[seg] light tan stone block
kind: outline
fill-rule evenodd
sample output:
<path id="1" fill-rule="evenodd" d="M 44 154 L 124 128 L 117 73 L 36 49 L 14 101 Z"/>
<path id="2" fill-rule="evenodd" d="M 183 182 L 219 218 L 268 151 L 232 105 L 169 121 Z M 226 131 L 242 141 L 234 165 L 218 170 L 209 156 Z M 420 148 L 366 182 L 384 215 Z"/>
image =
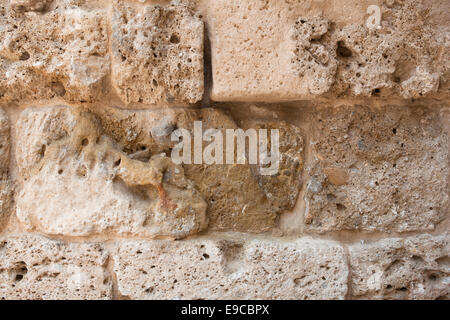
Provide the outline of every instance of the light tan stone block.
<path id="1" fill-rule="evenodd" d="M 442 96 L 447 96 L 449 68 L 448 50 L 449 18 L 450 7 L 448 1 L 406 0 L 396 2 L 356 0 L 327 1 L 323 0 L 287 1 L 270 0 L 259 2 L 248 0 L 225 0 L 211 1 L 203 0 L 199 5 L 204 15 L 211 44 L 211 55 L 213 80 L 212 99 L 218 101 L 274 101 L 308 99 L 322 95 L 326 97 L 359 96 L 397 96 L 405 98 L 419 97 L 437 92 L 440 86 Z M 369 5 L 377 5 L 382 15 L 379 28 L 371 29 L 365 25 L 370 18 L 367 11 Z"/>
<path id="2" fill-rule="evenodd" d="M 407 107 L 387 106 L 380 108 L 372 108 L 364 106 L 329 108 L 319 108 L 313 126 L 311 146 L 312 157 L 308 170 L 309 178 L 305 198 L 306 203 L 305 228 L 309 231 L 320 232 L 346 230 L 397 232 L 432 230 L 445 218 L 449 207 L 449 164 L 448 160 L 449 144 L 448 132 L 445 127 L 448 119 L 443 110 L 418 105 Z"/>
<path id="3" fill-rule="evenodd" d="M 450 256 L 449 233 L 438 236 L 423 235 L 404 239 L 394 238 L 385 239 L 369 244 L 359 244 L 350 246 L 350 257 L 353 297 L 361 299 L 450 299 Z"/>
<path id="4" fill-rule="evenodd" d="M 123 102 L 128 103 L 141 102 L 146 104 L 165 103 L 194 103 L 202 100 L 204 83 L 203 76 L 203 48 L 204 26 L 202 20 L 183 5 L 163 5 L 147 4 L 143 5 L 127 1 L 115 1 L 112 10 L 112 83 Z"/>
<path id="5" fill-rule="evenodd" d="M 263 240 L 242 241 L 220 240 L 192 240 L 176 242 L 160 241 L 126 241 L 118 243 L 114 255 L 114 269 L 117 275 L 118 289 L 122 295 L 135 299 L 343 299 L 347 291 L 347 279 L 348 273 L 345 254 L 343 248 L 333 242 L 303 239 L 292 242 L 271 241 Z"/>
<path id="6" fill-rule="evenodd" d="M 57 98 L 79 102 L 88 102 L 97 100 L 108 91 L 107 77 L 109 73 L 109 62 L 106 11 L 100 8 L 91 9 L 65 0 L 47 1 L 14 1 L 0 0 L 0 102 L 13 102 Z"/>
<path id="7" fill-rule="evenodd" d="M 143 159 L 139 159 L 139 154 L 123 151 L 120 145 L 104 133 L 99 118 L 92 114 L 61 106 L 45 108 L 29 108 L 22 113 L 17 125 L 18 147 L 16 151 L 16 157 L 22 180 L 22 186 L 17 198 L 17 216 L 27 229 L 58 235 L 83 236 L 101 234 L 140 235 L 138 236 L 181 238 L 200 231 L 206 227 L 206 203 L 190 181 L 185 178 L 183 168 L 175 164 L 164 154 L 152 154 Z"/>
<path id="8" fill-rule="evenodd" d="M 67 243 L 51 240 L 41 236 L 32 234 L 25 235 L 10 235 L 0 239 L 0 299 L 32 299 L 112 299 L 112 282 L 109 274 L 105 267 L 108 257 L 108 253 L 102 245 L 95 243 Z"/>

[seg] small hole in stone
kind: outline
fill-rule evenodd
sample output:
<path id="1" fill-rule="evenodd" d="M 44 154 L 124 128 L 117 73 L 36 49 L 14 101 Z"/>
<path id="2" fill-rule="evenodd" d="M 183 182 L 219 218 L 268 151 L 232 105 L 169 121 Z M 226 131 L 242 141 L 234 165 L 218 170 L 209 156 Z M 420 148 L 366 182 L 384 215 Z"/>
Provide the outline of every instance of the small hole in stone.
<path id="1" fill-rule="evenodd" d="M 209 259 L 209 255 L 205 253 L 206 254 L 203 254 L 204 259 Z"/>
<path id="2" fill-rule="evenodd" d="M 179 37 L 177 36 L 178 35 L 172 34 L 170 38 L 170 43 L 174 44 L 178 44 L 180 41 Z"/>
<path id="3" fill-rule="evenodd" d="M 155 288 L 151 287 L 147 289 L 144 291 L 147 293 L 152 293 L 154 289 Z"/>
<path id="4" fill-rule="evenodd" d="M 343 41 L 339 41 L 337 44 L 337 52 L 338 56 L 342 57 L 347 58 L 352 56 L 352 54 L 351 50 L 346 47 L 344 42 Z"/>
<path id="5" fill-rule="evenodd" d="M 59 176 L 60 175 L 63 173 L 63 169 L 59 169 L 58 172 Z"/>
<path id="6" fill-rule="evenodd" d="M 342 211 L 346 209 L 347 208 L 343 205 L 339 203 L 336 204 L 337 210 Z"/>
<path id="7" fill-rule="evenodd" d="M 114 162 L 114 166 L 116 167 L 120 165 L 121 163 L 121 158 L 118 159 L 118 160 Z"/>
<path id="8" fill-rule="evenodd" d="M 430 279 L 428 280 L 435 281 L 437 280 L 437 276 L 435 274 L 431 274 L 428 278 Z"/>
<path id="9" fill-rule="evenodd" d="M 51 83 L 51 87 L 52 91 L 58 95 L 59 96 L 63 96 L 67 93 L 66 92 L 64 85 L 59 81 Z"/>
<path id="10" fill-rule="evenodd" d="M 30 54 L 29 53 L 25 51 L 26 52 L 23 52 L 19 59 L 22 61 L 28 60 L 30 58 Z"/>
<path id="11" fill-rule="evenodd" d="M 381 90 L 378 88 L 377 88 L 372 91 L 372 95 L 377 96 L 380 94 Z"/>
<path id="12" fill-rule="evenodd" d="M 84 146 L 87 146 L 89 144 L 89 140 L 86 138 L 84 139 L 83 139 L 81 143 L 83 147 Z"/>
<path id="13" fill-rule="evenodd" d="M 42 145 L 39 151 L 40 156 L 43 157 L 44 157 L 46 150 L 46 145 Z"/>
<path id="14" fill-rule="evenodd" d="M 392 129 L 393 134 L 396 134 L 397 133 L 397 129 L 395 128 Z"/>
<path id="15" fill-rule="evenodd" d="M 23 279 L 23 275 L 21 274 L 17 274 L 15 278 L 15 281 L 21 281 Z"/>

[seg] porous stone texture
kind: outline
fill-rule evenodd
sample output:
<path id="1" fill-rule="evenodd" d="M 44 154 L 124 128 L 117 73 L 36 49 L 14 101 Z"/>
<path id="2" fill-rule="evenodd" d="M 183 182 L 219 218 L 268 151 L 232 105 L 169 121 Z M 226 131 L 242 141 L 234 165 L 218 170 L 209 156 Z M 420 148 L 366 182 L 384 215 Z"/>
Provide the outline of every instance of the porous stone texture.
<path id="1" fill-rule="evenodd" d="M 124 1 L 115 1 L 113 6 L 112 19 L 112 83 L 121 99 L 126 103 L 139 102 L 150 104 L 165 102 L 170 103 L 194 103 L 202 99 L 203 93 L 203 40 L 204 28 L 202 20 L 191 12 L 185 5 L 173 5 L 165 6 L 149 4 L 144 6 Z"/>
<path id="2" fill-rule="evenodd" d="M 213 109 L 165 111 L 123 111 L 113 108 L 97 117 L 93 114 L 62 106 L 45 108 L 30 108 L 25 110 L 19 119 L 16 134 L 19 140 L 16 157 L 23 184 L 17 200 L 17 215 L 27 228 L 51 234 L 83 236 L 103 233 L 126 234 L 157 237 L 162 236 L 180 238 L 202 231 L 208 223 L 212 230 L 259 232 L 266 231 L 274 226 L 277 215 L 295 206 L 301 183 L 303 140 L 298 128 L 283 123 L 272 122 L 270 126 L 280 128 L 281 175 L 263 177 L 249 165 L 233 164 L 193 164 L 175 165 L 170 158 L 174 142 L 170 141 L 170 135 L 176 127 L 193 130 L 194 121 L 202 120 L 205 128 L 238 128 L 233 120 L 224 112 Z"/>
<path id="3" fill-rule="evenodd" d="M 449 233 L 439 236 L 424 235 L 402 239 L 396 238 L 390 238 L 367 244 L 358 244 L 349 247 L 352 278 L 352 289 L 354 297 L 360 299 L 450 299 L 450 252 Z"/>
<path id="4" fill-rule="evenodd" d="M 362 1 L 358 0 L 328 1 L 286 1 L 270 0 L 257 3 L 250 0 L 201 1 L 206 18 L 211 44 L 211 55 L 213 78 L 212 98 L 218 101 L 236 100 L 243 101 L 298 100 L 328 93 L 327 96 L 367 96 L 388 94 L 407 98 L 418 97 L 437 91 L 440 85 L 443 89 L 448 87 L 449 58 L 448 24 L 442 21 L 448 21 L 450 9 L 448 2 L 423 0 L 385 1 Z M 378 5 L 382 14 L 379 28 L 371 29 L 365 25 L 370 16 L 366 12 L 369 5 Z M 449 93 L 442 89 L 444 95 Z"/>
<path id="5" fill-rule="evenodd" d="M 107 79 L 109 72 L 109 61 L 106 12 L 99 8 L 92 9 L 78 4 L 85 1 L 56 0 L 52 1 L 14 1 L 0 0 L 0 102 L 14 102 L 54 98 L 56 97 L 79 102 L 97 100 L 108 91 Z"/>
<path id="6" fill-rule="evenodd" d="M 81 0 L 0 0 L 0 299 L 428 299 L 449 299 L 450 156 L 450 2 L 446 0 Z"/>
<path id="7" fill-rule="evenodd" d="M 378 109 L 362 106 L 345 106 L 333 109 L 325 108 L 318 110 L 311 141 L 312 159 L 310 163 L 308 185 L 305 198 L 306 204 L 305 221 L 307 230 L 321 232 L 341 230 L 355 230 L 397 232 L 424 230 L 433 230 L 437 224 L 445 218 L 449 208 L 449 169 L 448 164 L 449 138 L 446 126 L 448 122 L 438 108 L 430 109 L 422 105 L 406 107 L 386 106 Z"/>
<path id="8" fill-rule="evenodd" d="M 174 165 L 165 154 L 154 155 L 146 161 L 136 160 L 124 153 L 116 143 L 102 132 L 100 122 L 94 115 L 65 107 L 52 107 L 43 109 L 26 108 L 18 122 L 17 133 L 19 137 L 19 146 L 16 153 L 17 162 L 23 179 L 23 185 L 17 199 L 17 216 L 28 229 L 35 229 L 45 233 L 78 236 L 83 236 L 102 233 L 127 234 L 146 236 L 164 236 L 179 238 L 200 231 L 206 227 L 206 203 L 192 184 L 184 177 L 182 167 Z"/>
<path id="9" fill-rule="evenodd" d="M 10 180 L 9 170 L 10 160 L 10 124 L 9 119 L 5 111 L 0 108 L 0 230 L 3 228 L 12 206 L 13 190 L 12 182 Z"/>
<path id="10" fill-rule="evenodd" d="M 254 126 L 242 122 L 241 128 L 245 129 L 250 128 L 257 129 L 264 126 L 270 129 L 270 125 L 275 128 L 280 130 L 280 174 L 269 176 L 261 176 L 258 166 L 248 165 L 248 158 L 245 164 L 227 164 L 219 165 L 215 164 L 191 165 L 185 166 L 186 175 L 192 180 L 208 202 L 208 216 L 210 220 L 210 228 L 216 230 L 228 230 L 248 232 L 261 232 L 269 230 L 274 225 L 277 215 L 294 207 L 301 184 L 301 176 L 303 161 L 303 139 L 299 129 L 294 126 L 290 126 L 280 120 L 267 124 L 253 122 Z M 238 129 L 239 127 L 233 119 L 224 112 L 213 109 L 201 109 L 201 113 L 197 117 L 203 121 L 203 131 L 211 128 L 220 129 L 224 138 L 226 136 L 226 129 Z M 191 118 L 176 124 L 181 128 L 192 128 L 193 122 Z"/>
<path id="11" fill-rule="evenodd" d="M 41 236 L 32 234 L 12 235 L 0 239 L 0 300 L 9 299 L 31 299 L 35 300 L 48 299 L 112 299 L 112 285 L 111 276 L 105 268 L 108 257 L 108 251 L 99 243 L 67 243 L 51 240 Z"/>
<path id="12" fill-rule="evenodd" d="M 115 263 L 114 269 L 117 275 L 119 292 L 124 296 L 135 299 L 343 299 L 347 291 L 347 281 L 348 271 L 345 261 L 344 249 L 334 242 L 303 239 L 289 243 L 274 241 L 201 240 L 178 242 L 161 241 L 157 242 L 131 241 L 119 243 L 113 255 Z"/>

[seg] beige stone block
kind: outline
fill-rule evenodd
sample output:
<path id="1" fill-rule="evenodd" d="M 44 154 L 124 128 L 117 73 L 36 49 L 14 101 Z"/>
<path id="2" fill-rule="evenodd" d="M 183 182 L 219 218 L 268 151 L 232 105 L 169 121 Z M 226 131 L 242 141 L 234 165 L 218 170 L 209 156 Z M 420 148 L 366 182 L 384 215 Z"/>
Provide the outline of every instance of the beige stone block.
<path id="1" fill-rule="evenodd" d="M 226 0 L 210 1 L 204 0 L 198 5 L 203 12 L 211 45 L 212 74 L 213 78 L 212 99 L 218 101 L 273 101 L 311 99 L 320 95 L 327 97 L 358 96 L 397 96 L 405 98 L 419 97 L 437 92 L 440 86 L 440 93 L 445 97 L 448 84 L 449 61 L 448 56 L 449 3 L 445 1 L 409 0 L 395 2 L 356 0 L 327 1 L 323 0 L 291 1 L 270 0 L 256 3 L 250 0 Z M 380 9 L 381 17 L 379 28 L 371 29 L 366 25 L 370 15 L 366 11 L 370 5 L 376 5 Z"/>
<path id="2" fill-rule="evenodd" d="M 49 239 L 35 234 L 11 235 L 0 239 L 0 299 L 24 299 L 29 300 L 52 299 L 112 299 L 112 283 L 111 276 L 105 268 L 108 257 L 108 252 L 101 244 L 93 243 L 66 243 Z"/>
<path id="3" fill-rule="evenodd" d="M 450 271 L 449 256 L 450 252 L 449 233 L 437 236 L 424 235 L 402 239 L 398 238 L 389 238 L 367 244 L 357 244 L 349 247 L 352 279 L 352 287 L 353 297 L 359 299 L 450 299 Z"/>
<path id="4" fill-rule="evenodd" d="M 308 168 L 309 178 L 305 198 L 306 203 L 305 228 L 309 231 L 320 232 L 344 230 L 399 232 L 426 230 L 433 230 L 446 215 L 449 205 L 449 164 L 448 160 L 449 138 L 445 123 L 449 121 L 443 110 L 418 105 L 414 106 L 371 108 L 364 106 L 329 108 L 319 108 L 314 122 L 311 142 L 312 158 Z"/>
<path id="5" fill-rule="evenodd" d="M 90 8 L 64 0 L 50 1 L 12 1 L 0 0 L 0 102 L 14 102 L 56 98 L 79 102 L 89 102 L 97 100 L 108 92 L 109 62 L 106 11 L 100 8 Z"/>
<path id="6" fill-rule="evenodd" d="M 203 76 L 203 49 L 204 27 L 202 20 L 183 5 L 140 4 L 127 1 L 115 1 L 112 10 L 112 37 L 111 41 L 112 55 L 112 83 L 123 102 L 128 103 L 141 102 L 147 104 L 166 103 L 194 103 L 202 100 L 204 83 Z"/>
<path id="7" fill-rule="evenodd" d="M 342 247 L 333 242 L 304 239 L 291 242 L 260 240 L 243 241 L 235 240 L 191 240 L 175 242 L 163 241 L 124 241 L 117 244 L 114 254 L 114 269 L 117 275 L 118 289 L 121 294 L 132 299 L 343 299 L 347 291 L 347 280 L 348 272 L 345 253 Z"/>
<path id="8" fill-rule="evenodd" d="M 206 226 L 206 203 L 190 181 L 186 178 L 182 167 L 174 164 L 165 154 L 152 154 L 142 159 L 138 153 L 128 150 L 123 151 L 121 146 L 109 136 L 105 134 L 99 118 L 92 114 L 68 107 L 60 106 L 44 108 L 28 108 L 22 114 L 17 124 L 16 133 L 18 140 L 16 154 L 17 164 L 22 178 L 20 191 L 17 197 L 17 216 L 27 229 L 57 235 L 83 236 L 101 234 L 180 238 L 203 230 Z M 122 130 L 133 130 L 123 126 Z"/>

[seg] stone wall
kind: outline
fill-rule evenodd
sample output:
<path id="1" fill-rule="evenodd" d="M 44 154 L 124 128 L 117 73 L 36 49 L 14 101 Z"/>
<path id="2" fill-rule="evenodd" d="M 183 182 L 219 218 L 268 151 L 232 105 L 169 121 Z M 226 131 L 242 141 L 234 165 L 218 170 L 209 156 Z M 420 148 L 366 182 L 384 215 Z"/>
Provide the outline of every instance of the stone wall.
<path id="1" fill-rule="evenodd" d="M 0 299 L 450 299 L 450 103 L 450 3 L 446 0 L 113 0 L 0 0 Z M 170 137 L 178 129 L 194 132 L 194 121 L 223 134 L 229 129 L 279 129 L 279 171 L 273 175 L 262 175 L 263 165 L 248 163 L 176 163 L 171 156 L 176 144 Z M 367 24 L 370 4 L 381 9 L 381 23 L 374 28 Z"/>

